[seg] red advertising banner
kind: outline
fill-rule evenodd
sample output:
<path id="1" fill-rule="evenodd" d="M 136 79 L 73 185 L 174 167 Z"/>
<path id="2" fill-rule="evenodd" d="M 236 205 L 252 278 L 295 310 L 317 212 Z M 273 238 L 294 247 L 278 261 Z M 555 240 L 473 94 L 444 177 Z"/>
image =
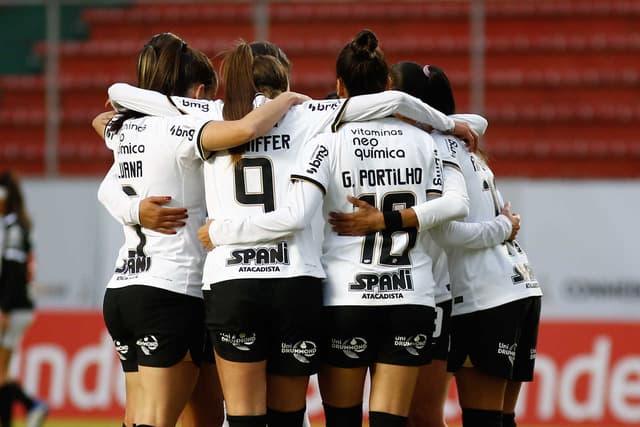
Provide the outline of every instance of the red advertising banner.
<path id="1" fill-rule="evenodd" d="M 535 381 L 523 388 L 517 413 L 519 423 L 547 425 L 627 426 L 640 424 L 640 322 L 592 322 L 544 321 L 541 326 L 537 358 Z M 27 390 L 48 401 L 52 417 L 76 417 L 119 418 L 123 412 L 124 396 L 123 376 L 109 336 L 105 329 L 100 311 L 39 312 L 34 323 L 29 329 L 12 365 L 12 372 L 21 379 Z M 316 419 L 322 417 L 320 400 L 316 383 L 310 387 L 308 408 L 312 417 Z M 455 397 L 455 391 L 453 386 L 446 410 L 449 421 L 458 421 L 460 417 Z"/>

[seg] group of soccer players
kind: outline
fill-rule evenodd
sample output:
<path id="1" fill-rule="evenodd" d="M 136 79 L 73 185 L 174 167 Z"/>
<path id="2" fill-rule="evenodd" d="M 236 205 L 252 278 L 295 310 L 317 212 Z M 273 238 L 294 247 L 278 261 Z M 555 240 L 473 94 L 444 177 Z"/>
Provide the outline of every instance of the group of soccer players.
<path id="1" fill-rule="evenodd" d="M 366 374 L 371 374 L 370 426 L 443 425 L 442 409 L 452 371 L 456 377 L 465 426 L 511 426 L 519 384 L 532 376 L 541 293 L 521 247 L 514 240 L 520 221 L 502 200 L 482 153 L 469 152 L 462 139 L 475 147 L 476 137 L 466 120 L 481 134 L 486 126 L 484 119 L 473 115 L 448 117 L 455 109 L 451 87 L 441 69 L 404 62 L 389 69 L 374 33 L 363 29 L 337 56 L 337 100 L 314 101 L 288 90 L 290 66 L 283 51 L 269 42 L 241 43 L 226 54 L 223 66 L 225 101 L 213 101 L 218 81 L 207 57 L 170 32 L 154 36 L 143 49 L 138 60 L 138 88 L 116 83 L 108 93 L 119 113 L 98 115 L 93 124 L 114 154 L 114 165 L 99 188 L 99 199 L 123 225 L 125 240 L 104 298 L 104 318 L 125 371 L 127 399 L 124 425 L 173 427 L 182 413 L 182 426 L 221 425 L 223 396 L 229 426 L 303 426 L 308 377 L 317 372 L 328 426 L 361 426 L 363 391 Z"/>

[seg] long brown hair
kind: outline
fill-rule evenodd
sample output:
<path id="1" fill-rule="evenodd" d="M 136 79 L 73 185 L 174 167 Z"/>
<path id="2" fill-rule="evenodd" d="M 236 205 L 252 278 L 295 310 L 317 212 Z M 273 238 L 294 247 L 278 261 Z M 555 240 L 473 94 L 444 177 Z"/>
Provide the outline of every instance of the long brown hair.
<path id="1" fill-rule="evenodd" d="M 4 187 L 7 192 L 7 196 L 5 200 L 5 215 L 15 213 L 18 217 L 19 221 L 24 228 L 28 231 L 31 229 L 31 220 L 26 210 L 25 204 L 18 177 L 12 171 L 5 171 L 0 174 L 0 187 Z"/>
<path id="2" fill-rule="evenodd" d="M 193 84 L 204 84 L 207 89 L 217 87 L 217 77 L 212 64 L 208 57 L 201 52 L 190 47 L 179 37 L 171 33 L 161 33 L 151 38 L 142 49 L 138 57 L 137 68 L 138 87 L 145 89 L 154 90 L 169 96 L 185 96 Z M 113 132 L 119 131 L 126 120 L 131 118 L 143 116 L 139 113 L 130 111 L 121 115 L 110 124 L 109 130 Z"/>
<path id="3" fill-rule="evenodd" d="M 253 110 L 255 95 L 260 92 L 271 99 L 281 92 L 288 90 L 290 65 L 289 60 L 281 49 L 269 42 L 256 42 L 249 44 L 240 40 L 235 48 L 226 53 L 222 63 L 221 72 L 225 90 L 225 99 L 223 109 L 223 119 L 228 120 L 236 120 L 240 119 Z M 246 144 L 229 150 L 232 155 L 232 160 L 235 164 L 246 150 Z"/>

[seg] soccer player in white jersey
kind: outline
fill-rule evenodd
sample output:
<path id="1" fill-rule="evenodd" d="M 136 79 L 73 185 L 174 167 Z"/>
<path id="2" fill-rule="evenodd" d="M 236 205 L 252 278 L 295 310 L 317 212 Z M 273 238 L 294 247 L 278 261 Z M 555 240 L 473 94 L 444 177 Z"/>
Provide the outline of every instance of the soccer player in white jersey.
<path id="1" fill-rule="evenodd" d="M 463 427 L 490 426 L 515 427 L 515 408 L 521 381 L 532 381 L 539 319 L 541 291 L 522 248 L 514 239 L 519 227 L 519 216 L 512 214 L 495 187 L 494 177 L 481 151 L 477 154 L 468 152 L 460 142 L 450 137 L 443 137 L 450 155 L 457 158 L 464 175 L 470 200 L 470 212 L 463 222 L 455 221 L 432 230 L 431 234 L 446 251 L 453 297 L 451 345 L 447 368 L 455 374 L 463 417 Z M 453 94 L 447 77 L 439 67 L 428 66 L 422 71 L 429 81 L 424 89 L 429 94 L 423 97 L 447 112 L 447 105 L 454 105 Z M 404 69 L 402 78 L 413 81 L 400 83 L 402 87 L 414 89 L 424 82 Z M 344 222 L 361 220 L 365 215 L 336 215 Z M 381 224 L 383 214 L 378 213 L 374 216 L 369 214 L 369 220 L 376 224 Z M 367 227 L 360 223 L 359 230 Z M 416 421 L 420 420 L 420 414 L 416 414 Z M 345 233 L 344 227 L 337 227 Z M 373 209 L 360 205 L 367 210 Z"/>
<path id="2" fill-rule="evenodd" d="M 107 146 L 112 150 L 121 188 L 127 195 L 144 197 L 156 193 L 171 193 L 176 202 L 188 209 L 189 215 L 185 227 L 172 236 L 156 233 L 138 226 L 124 226 L 125 242 L 120 251 L 114 274 L 107 286 L 103 305 L 105 321 L 121 360 L 127 381 L 127 405 L 125 419 L 127 425 L 163 427 L 174 426 L 197 381 L 198 367 L 203 358 L 204 332 L 204 312 L 201 290 L 201 277 L 203 253 L 197 240 L 197 228 L 203 223 L 205 216 L 202 164 L 197 151 L 231 148 L 266 132 L 293 105 L 308 98 L 294 93 L 286 93 L 267 106 L 254 111 L 241 120 L 225 122 L 214 122 L 190 116 L 173 118 L 141 117 L 139 113 L 131 112 L 116 117 L 108 126 L 104 135 Z M 184 41 L 169 32 L 152 37 L 140 54 L 138 65 L 138 79 L 141 86 L 158 90 L 166 94 L 199 95 L 210 92 L 214 74 L 212 65 L 205 55 L 188 47 Z"/>
<path id="3" fill-rule="evenodd" d="M 291 166 L 302 141 L 328 126 L 336 117 L 346 120 L 383 117 L 394 111 L 443 127 L 450 127 L 450 120 L 441 115 L 430 116 L 431 109 L 397 93 L 388 92 L 382 96 L 356 97 L 347 106 L 341 102 L 315 102 L 291 111 L 269 135 L 248 144 L 245 154 L 233 164 L 233 155 L 218 153 L 213 161 L 205 163 L 206 182 L 211 184 L 207 192 L 209 210 L 230 215 L 248 215 L 257 211 L 272 210 L 285 191 Z M 292 260 L 289 264 L 272 266 L 253 266 L 255 260 L 247 265 L 227 265 L 227 259 L 239 250 L 247 251 L 246 247 L 217 248 L 207 262 L 211 267 L 205 270 L 205 288 L 209 288 L 206 270 L 213 270 L 217 274 L 210 274 L 211 280 L 217 282 L 235 281 L 234 286 L 229 288 L 235 293 L 245 293 L 238 290 L 243 284 L 238 280 L 247 277 L 267 289 L 274 286 L 267 278 L 288 278 L 277 284 L 276 289 L 289 284 L 297 289 L 301 283 L 306 291 L 313 287 L 312 278 L 295 276 L 308 270 L 308 266 L 302 266 L 302 253 L 313 253 L 315 248 L 309 235 L 304 232 L 292 239 L 283 239 L 263 248 L 286 248 Z M 286 58 L 278 48 L 268 43 L 254 43 L 251 50 L 242 43 L 225 61 L 228 75 L 253 75 L 255 79 L 243 88 L 238 79 L 227 80 L 226 93 L 233 93 L 232 101 L 228 101 L 225 108 L 238 111 L 238 100 L 245 100 L 244 106 L 240 103 L 239 116 L 254 107 L 251 102 L 257 89 L 265 93 L 284 90 L 288 87 L 288 72 L 280 67 L 273 58 Z M 278 425 L 300 425 L 309 373 L 315 372 L 314 365 L 300 361 L 299 349 L 284 352 L 282 343 L 276 340 L 276 354 L 268 357 L 269 371 L 269 422 Z M 167 99 L 121 86 L 110 89 L 112 102 L 156 114 Z M 232 424 L 239 420 L 237 415 L 251 410 L 240 407 L 232 389 L 255 391 L 253 395 L 257 401 L 266 400 L 255 383 L 257 376 L 249 375 L 244 385 L 237 381 L 226 384 L 223 378 L 228 413 Z M 305 298 L 310 307 L 290 297 L 284 299 L 285 308 L 274 307 L 275 313 L 290 312 L 300 321 L 302 313 L 314 321 L 313 299 Z M 182 109 L 192 108 L 195 114 L 220 114 L 219 102 L 204 103 L 191 100 L 174 98 L 174 104 Z M 307 259 L 319 266 L 311 274 L 322 277 L 317 256 L 309 255 Z M 259 179 L 257 187 L 264 186 L 259 193 L 245 194 L 252 186 L 256 187 L 255 177 Z M 218 184 L 235 175 L 235 185 L 227 187 Z M 246 183 L 244 174 L 253 170 L 259 173 Z M 224 307 L 232 313 L 236 310 L 229 304 L 230 298 L 224 298 Z M 213 308 L 207 311 L 217 315 L 223 308 Z M 398 108 L 386 103 L 404 101 Z M 321 304 L 318 293 L 316 312 Z M 273 299 L 257 298 L 268 303 Z M 281 369 L 288 375 L 277 375 Z M 267 50 L 268 55 L 256 55 Z M 237 364 L 232 372 L 237 376 Z M 245 396 L 242 401 L 245 406 L 248 402 Z M 267 314 L 266 319 L 275 317 Z"/>
<path id="4" fill-rule="evenodd" d="M 429 341 L 433 327 L 433 281 L 430 258 L 417 242 L 419 238 L 415 229 L 403 229 L 398 232 L 359 238 L 338 236 L 326 228 L 322 262 L 327 274 L 323 311 L 325 364 L 320 373 L 320 384 L 328 427 L 361 425 L 364 380 L 369 366 L 374 364 L 370 408 L 371 426 L 405 425 L 411 400 L 411 394 L 419 366 L 429 361 Z M 279 239 L 293 231 L 307 229 L 315 214 L 323 207 L 323 212 L 347 207 L 346 194 L 354 194 L 385 206 L 398 208 L 426 201 L 427 196 L 441 194 L 442 174 L 433 141 L 426 133 L 397 119 L 387 118 L 364 123 L 348 123 L 336 134 L 324 134 L 304 143 L 292 174 L 288 204 L 270 213 L 242 218 L 220 218 L 200 230 L 201 241 L 222 245 Z M 388 69 L 373 33 L 364 30 L 342 50 L 337 61 L 338 93 L 343 96 L 383 92 L 388 82 Z M 466 215 L 466 207 L 461 202 L 461 208 L 450 216 L 433 215 L 434 222 Z"/>

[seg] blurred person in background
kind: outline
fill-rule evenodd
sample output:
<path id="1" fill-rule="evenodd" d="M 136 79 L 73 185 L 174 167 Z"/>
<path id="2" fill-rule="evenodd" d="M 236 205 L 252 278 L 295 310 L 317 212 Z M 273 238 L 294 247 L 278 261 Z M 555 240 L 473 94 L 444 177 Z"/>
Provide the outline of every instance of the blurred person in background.
<path id="1" fill-rule="evenodd" d="M 47 404 L 28 395 L 17 381 L 9 378 L 9 367 L 12 354 L 34 317 L 34 305 L 29 293 L 29 263 L 31 252 L 31 221 L 26 209 L 18 178 L 12 172 L 6 171 L 0 173 L 0 351 L 0 426 L 10 427 L 12 420 L 12 410 L 14 402 L 20 402 L 27 412 L 26 427 L 41 427 L 48 410 Z"/>

